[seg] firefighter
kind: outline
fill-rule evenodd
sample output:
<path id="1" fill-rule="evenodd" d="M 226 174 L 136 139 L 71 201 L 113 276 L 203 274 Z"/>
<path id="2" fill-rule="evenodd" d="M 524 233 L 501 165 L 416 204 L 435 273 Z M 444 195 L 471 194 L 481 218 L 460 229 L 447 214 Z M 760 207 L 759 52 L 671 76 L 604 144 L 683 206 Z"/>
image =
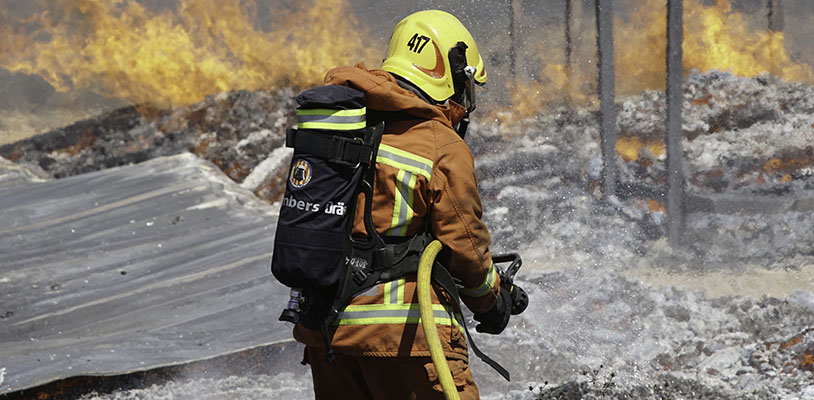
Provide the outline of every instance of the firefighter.
<path id="1" fill-rule="evenodd" d="M 506 328 L 512 307 L 510 292 L 514 287 L 503 287 L 490 255 L 490 235 L 482 219 L 482 209 L 475 177 L 473 157 L 463 138 L 469 114 L 475 107 L 474 87 L 487 81 L 487 72 L 473 37 L 457 18 L 443 11 L 431 10 L 414 13 L 398 23 L 392 34 L 386 57 L 380 70 L 369 70 L 361 63 L 353 67 L 338 67 L 327 72 L 324 84 L 349 86 L 366 93 L 368 121 L 377 119 L 385 121 L 385 130 L 377 157 L 372 216 L 375 228 L 387 243 L 398 243 L 426 230 L 445 246 L 438 259 L 463 286 L 459 290 L 462 301 L 474 313 L 478 332 L 497 334 Z M 376 286 L 354 297 L 342 311 L 332 328 L 333 361 L 325 362 L 326 350 L 322 332 L 297 325 L 294 331 L 295 338 L 306 345 L 305 361 L 311 365 L 316 399 L 432 399 L 444 397 L 419 323 L 415 272 Z M 469 368 L 466 340 L 460 328 L 460 317 L 447 293 L 434 289 L 435 316 L 445 355 L 461 399 L 478 399 L 478 390 Z M 363 211 L 359 200 L 354 225 L 354 233 L 364 234 Z"/>

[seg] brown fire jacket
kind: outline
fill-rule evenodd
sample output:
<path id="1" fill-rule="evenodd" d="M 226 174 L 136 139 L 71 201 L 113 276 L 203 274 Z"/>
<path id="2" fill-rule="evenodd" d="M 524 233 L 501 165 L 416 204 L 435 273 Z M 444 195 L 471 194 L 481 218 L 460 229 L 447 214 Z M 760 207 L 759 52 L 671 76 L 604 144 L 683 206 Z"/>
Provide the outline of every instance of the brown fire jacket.
<path id="1" fill-rule="evenodd" d="M 354 67 L 338 67 L 326 73 L 325 83 L 350 86 L 366 93 L 368 112 L 396 112 L 400 117 L 386 121 L 384 134 L 377 158 L 372 217 L 377 231 L 384 236 L 411 236 L 420 230 L 425 221 L 431 232 L 445 247 L 438 257 L 453 276 L 461 280 L 464 288 L 459 288 L 462 300 L 471 311 L 478 312 L 486 311 L 494 305 L 499 291 L 499 278 L 491 261 L 489 232 L 481 220 L 482 209 L 474 173 L 474 160 L 466 144 L 452 128 L 463 117 L 463 107 L 451 102 L 443 106 L 430 105 L 411 92 L 401 87 L 390 73 L 380 70 L 367 70 L 361 63 Z M 395 357 L 400 356 L 429 356 L 429 349 L 419 323 L 415 273 L 401 279 L 381 284 L 354 298 L 340 315 L 332 342 L 335 351 L 356 355 Z M 461 317 L 441 290 L 433 293 L 434 312 L 444 350 L 448 358 L 467 359 L 466 342 L 459 328 Z M 303 327 L 300 323 L 294 330 L 295 339 L 310 346 L 324 347 L 321 332 Z M 361 197 L 356 212 L 354 232 L 364 232 Z"/>

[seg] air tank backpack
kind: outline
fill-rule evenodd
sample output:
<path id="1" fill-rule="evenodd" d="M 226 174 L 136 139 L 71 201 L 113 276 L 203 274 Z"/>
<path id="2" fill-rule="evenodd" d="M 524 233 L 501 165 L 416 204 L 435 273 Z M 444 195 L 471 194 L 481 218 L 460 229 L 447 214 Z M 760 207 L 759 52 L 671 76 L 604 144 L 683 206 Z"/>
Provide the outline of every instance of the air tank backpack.
<path id="1" fill-rule="evenodd" d="M 365 94 L 353 88 L 333 85 L 306 90 L 297 96 L 297 129 L 288 129 L 286 136 L 286 146 L 294 149 L 277 225 L 271 268 L 276 279 L 291 288 L 290 299 L 279 320 L 300 323 L 311 329 L 321 329 L 327 350 L 326 362 L 332 359 L 330 325 L 336 321 L 342 309 L 353 296 L 381 282 L 387 282 L 417 270 L 420 255 L 432 238 L 426 229 L 408 238 L 388 238 L 387 244 L 374 228 L 371 215 L 376 154 L 382 138 L 384 123 L 372 124 L 367 120 Z M 452 296 L 460 310 L 460 304 L 456 284 L 445 267 L 433 268 L 433 280 Z M 363 218 L 366 236 L 355 236 L 352 232 L 356 209 L 356 200 L 364 197 Z M 507 377 L 505 370 L 483 354 L 471 340 L 466 324 L 462 321 L 473 352 Z"/>
<path id="2" fill-rule="evenodd" d="M 286 146 L 294 149 L 276 230 L 271 268 L 276 279 L 292 289 L 288 306 L 279 319 L 295 323 L 302 321 L 308 327 L 314 329 L 325 328 L 334 320 L 329 317 L 342 283 L 349 273 L 349 264 L 365 263 L 353 258 L 354 248 L 371 250 L 385 247 L 368 218 L 364 218 L 367 231 L 374 233 L 364 240 L 354 241 L 351 236 L 358 193 L 364 193 L 366 210 L 369 217 L 376 152 L 381 139 L 384 124 L 368 127 L 366 121 L 366 105 L 364 93 L 350 87 L 331 85 L 306 90 L 297 96 L 297 129 L 288 129 L 286 137 Z"/>

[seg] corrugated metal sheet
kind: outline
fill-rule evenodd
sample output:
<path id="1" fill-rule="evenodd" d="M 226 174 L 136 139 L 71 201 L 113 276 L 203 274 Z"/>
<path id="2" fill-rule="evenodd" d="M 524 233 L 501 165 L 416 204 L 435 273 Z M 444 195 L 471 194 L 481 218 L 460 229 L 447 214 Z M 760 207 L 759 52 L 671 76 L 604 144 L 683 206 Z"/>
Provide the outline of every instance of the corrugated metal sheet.
<path id="1" fill-rule="evenodd" d="M 0 394 L 72 376 L 117 374 L 189 362 L 290 339 L 290 326 L 276 320 L 288 290 L 275 281 L 268 270 L 277 212 L 234 183 L 213 166 L 188 154 L 53 181 L 0 186 Z"/>

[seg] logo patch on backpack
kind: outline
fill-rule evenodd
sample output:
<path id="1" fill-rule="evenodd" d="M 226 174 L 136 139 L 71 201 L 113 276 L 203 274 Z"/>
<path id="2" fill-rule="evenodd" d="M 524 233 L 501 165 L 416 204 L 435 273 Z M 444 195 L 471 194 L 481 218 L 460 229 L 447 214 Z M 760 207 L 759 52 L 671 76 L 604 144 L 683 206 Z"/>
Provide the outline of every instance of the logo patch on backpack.
<path id="1" fill-rule="evenodd" d="M 293 166 L 290 173 L 289 180 L 292 186 L 296 188 L 301 188 L 308 184 L 312 177 L 312 168 L 310 164 L 306 160 L 300 159 Z"/>

